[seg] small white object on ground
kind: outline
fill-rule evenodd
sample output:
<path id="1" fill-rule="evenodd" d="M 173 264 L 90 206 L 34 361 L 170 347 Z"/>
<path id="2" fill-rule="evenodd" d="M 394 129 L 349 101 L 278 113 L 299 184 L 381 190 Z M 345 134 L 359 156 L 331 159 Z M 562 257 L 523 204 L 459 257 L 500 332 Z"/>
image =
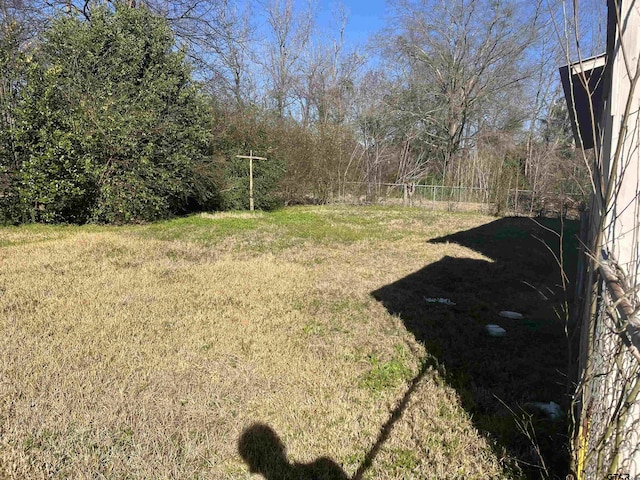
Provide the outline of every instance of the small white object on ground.
<path id="1" fill-rule="evenodd" d="M 451 306 L 455 306 L 457 304 L 446 298 L 436 298 L 424 297 L 425 301 L 428 303 L 439 303 Z"/>
<path id="2" fill-rule="evenodd" d="M 548 417 L 554 420 L 560 419 L 562 417 L 563 413 L 560 406 L 552 401 L 547 403 L 541 402 L 530 402 L 524 405 L 541 411 L 545 413 Z"/>
<path id="3" fill-rule="evenodd" d="M 495 337 L 501 337 L 506 335 L 506 330 L 500 326 L 495 324 L 489 324 L 485 326 L 485 329 L 490 336 Z"/>
<path id="4" fill-rule="evenodd" d="M 510 319 L 521 319 L 525 317 L 520 313 L 512 311 L 503 311 L 499 312 L 499 316 Z"/>

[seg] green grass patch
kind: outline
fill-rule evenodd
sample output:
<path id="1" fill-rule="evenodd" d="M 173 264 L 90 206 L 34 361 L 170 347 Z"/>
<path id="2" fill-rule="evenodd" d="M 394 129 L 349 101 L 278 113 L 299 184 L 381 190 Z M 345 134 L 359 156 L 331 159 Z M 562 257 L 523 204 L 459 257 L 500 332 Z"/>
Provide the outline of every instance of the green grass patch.
<path id="1" fill-rule="evenodd" d="M 257 229 L 261 222 L 261 217 L 249 218 L 244 216 L 232 217 L 211 218 L 200 215 L 193 215 L 151 224 L 132 229 L 134 234 L 149 238 L 173 241 L 186 241 L 209 245 L 218 243 L 221 239 L 241 233 Z"/>
<path id="2" fill-rule="evenodd" d="M 406 362 L 407 354 L 403 347 L 396 346 L 394 357 L 385 362 L 381 361 L 377 355 L 373 354 L 369 356 L 368 360 L 372 368 L 360 378 L 360 386 L 375 393 L 379 393 L 396 387 L 408 381 L 412 375 L 412 370 L 407 366 Z"/>
<path id="3" fill-rule="evenodd" d="M 60 239 L 81 232 L 115 231 L 141 237 L 166 241 L 186 241 L 208 246 L 216 245 L 226 239 L 233 237 L 240 250 L 249 248 L 254 251 L 278 253 L 297 245 L 310 243 L 316 245 L 347 244 L 366 241 L 397 241 L 418 234 L 424 236 L 427 227 L 437 221 L 443 214 L 422 209 L 379 206 L 356 207 L 342 206 L 321 207 L 313 206 L 299 206 L 268 212 L 223 212 L 208 214 L 196 214 L 148 224 L 117 226 L 91 225 L 78 226 L 70 225 L 43 225 L 39 224 L 0 228 L 0 247 Z M 469 217 L 469 213 L 455 213 L 446 215 Z"/>
<path id="4" fill-rule="evenodd" d="M 417 454 L 412 450 L 399 448 L 391 450 L 391 459 L 387 465 L 397 473 L 402 473 L 407 475 L 417 468 L 420 462 Z"/>
<path id="5" fill-rule="evenodd" d="M 303 326 L 303 330 L 305 334 L 313 336 L 323 336 L 327 335 L 327 327 L 320 323 L 315 321 L 311 321 Z"/>

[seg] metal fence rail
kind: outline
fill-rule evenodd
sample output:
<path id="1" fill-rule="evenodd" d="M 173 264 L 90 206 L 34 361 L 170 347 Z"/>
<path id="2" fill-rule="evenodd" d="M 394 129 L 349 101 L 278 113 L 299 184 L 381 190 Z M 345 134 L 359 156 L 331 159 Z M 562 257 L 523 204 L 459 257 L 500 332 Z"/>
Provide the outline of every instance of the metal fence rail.
<path id="1" fill-rule="evenodd" d="M 530 190 L 510 189 L 499 196 L 487 188 L 438 185 L 407 185 L 399 183 L 391 183 L 367 184 L 363 182 L 346 182 L 341 192 L 330 199 L 333 203 L 356 204 L 381 204 L 415 206 L 437 209 L 472 211 L 526 215 L 566 215 L 568 211 L 578 210 L 580 201 L 578 195 L 552 194 L 539 195 Z"/>

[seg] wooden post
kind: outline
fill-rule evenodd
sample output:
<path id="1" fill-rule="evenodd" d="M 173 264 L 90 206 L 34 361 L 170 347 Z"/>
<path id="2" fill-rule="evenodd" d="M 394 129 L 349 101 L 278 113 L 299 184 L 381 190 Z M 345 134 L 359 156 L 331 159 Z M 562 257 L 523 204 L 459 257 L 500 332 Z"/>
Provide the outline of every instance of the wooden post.
<path id="1" fill-rule="evenodd" d="M 244 158 L 249 159 L 249 168 L 250 172 L 249 185 L 249 197 L 250 211 L 254 211 L 254 206 L 253 183 L 253 160 L 267 160 L 266 158 L 262 157 L 253 156 L 253 152 L 254 151 L 250 150 L 250 156 L 237 155 L 236 158 Z"/>

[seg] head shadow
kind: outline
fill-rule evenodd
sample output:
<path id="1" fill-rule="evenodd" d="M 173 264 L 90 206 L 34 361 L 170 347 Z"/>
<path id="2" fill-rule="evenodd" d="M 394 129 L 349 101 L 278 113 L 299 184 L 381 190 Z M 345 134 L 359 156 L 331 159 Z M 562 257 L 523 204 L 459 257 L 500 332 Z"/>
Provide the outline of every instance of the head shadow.
<path id="1" fill-rule="evenodd" d="M 348 480 L 348 476 L 338 464 L 326 457 L 321 457 L 310 463 L 289 462 L 284 443 L 272 428 L 265 424 L 255 423 L 243 431 L 238 441 L 238 452 L 247 465 L 250 473 L 259 473 L 267 480 Z"/>

